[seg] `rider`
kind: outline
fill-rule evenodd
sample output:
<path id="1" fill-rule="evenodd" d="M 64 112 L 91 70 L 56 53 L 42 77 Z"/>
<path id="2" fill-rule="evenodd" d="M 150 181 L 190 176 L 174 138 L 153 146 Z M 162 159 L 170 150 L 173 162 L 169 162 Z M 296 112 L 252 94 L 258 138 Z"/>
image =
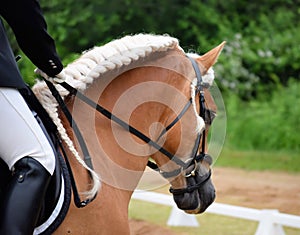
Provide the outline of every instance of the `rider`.
<path id="1" fill-rule="evenodd" d="M 0 205 L 0 235 L 32 234 L 38 218 L 41 207 L 43 196 L 47 188 L 50 178 L 54 171 L 55 161 L 54 153 L 47 139 L 35 118 L 32 112 L 25 102 L 19 91 L 27 86 L 23 81 L 15 61 L 14 55 L 7 39 L 3 24 L 0 18 L 0 136 L 0 156 L 4 161 L 12 172 L 11 176 L 4 191 L 4 195 Z M 46 23 L 37 0 L 2 0 L 0 3 L 0 15 L 5 19 L 12 29 L 20 47 L 29 58 L 39 69 L 40 73 L 44 72 L 50 77 L 57 77 L 64 81 L 63 66 L 57 54 L 54 41 L 47 32 Z"/>

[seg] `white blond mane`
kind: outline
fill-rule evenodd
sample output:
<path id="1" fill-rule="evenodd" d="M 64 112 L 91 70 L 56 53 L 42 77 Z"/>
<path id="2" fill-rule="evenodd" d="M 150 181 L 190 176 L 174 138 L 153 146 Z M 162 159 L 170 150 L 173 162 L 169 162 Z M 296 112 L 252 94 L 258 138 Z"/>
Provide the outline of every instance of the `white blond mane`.
<path id="1" fill-rule="evenodd" d="M 83 52 L 80 58 L 69 64 L 64 70 L 66 77 L 66 82 L 68 83 L 77 89 L 83 91 L 96 79 L 101 78 L 104 74 L 122 66 L 126 66 L 145 57 L 146 57 L 155 52 L 161 52 L 176 48 L 183 51 L 180 47 L 177 39 L 166 35 L 138 34 L 137 35 L 127 36 L 117 40 L 112 41 L 104 46 L 95 47 L 90 50 Z M 51 94 L 46 84 L 42 81 L 39 81 L 34 85 L 33 90 L 39 100 L 57 126 L 60 135 L 78 161 L 92 174 L 94 183 L 93 188 L 88 192 L 86 194 L 88 198 L 92 198 L 96 194 L 100 187 L 100 179 L 96 172 L 88 167 L 79 155 L 74 146 L 72 141 L 69 137 L 58 115 L 58 104 L 57 103 Z M 59 85 L 55 85 L 63 98 L 69 93 Z M 202 124 L 200 121 L 198 129 L 202 129 Z M 195 108 L 195 103 L 193 99 L 194 106 Z"/>

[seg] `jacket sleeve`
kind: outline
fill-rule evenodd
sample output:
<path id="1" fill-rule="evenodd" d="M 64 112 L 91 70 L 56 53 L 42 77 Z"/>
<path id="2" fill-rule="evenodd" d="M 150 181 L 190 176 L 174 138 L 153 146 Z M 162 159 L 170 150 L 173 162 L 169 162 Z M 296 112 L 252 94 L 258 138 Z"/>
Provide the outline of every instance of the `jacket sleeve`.
<path id="1" fill-rule="evenodd" d="M 0 7 L 0 13 L 10 26 L 15 34 L 17 42 L 22 50 L 35 65 L 49 76 L 52 77 L 60 73 L 63 68 L 62 63 L 56 51 L 55 43 L 51 36 L 47 32 L 47 26 L 38 1 L 36 0 L 1 0 Z"/>

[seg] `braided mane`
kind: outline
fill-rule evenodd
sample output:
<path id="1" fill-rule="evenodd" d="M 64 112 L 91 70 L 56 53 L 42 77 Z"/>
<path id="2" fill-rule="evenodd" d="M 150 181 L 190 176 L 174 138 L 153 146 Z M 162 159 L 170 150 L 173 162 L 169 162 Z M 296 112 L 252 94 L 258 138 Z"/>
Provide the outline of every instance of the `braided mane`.
<path id="1" fill-rule="evenodd" d="M 180 47 L 177 39 L 166 35 L 138 34 L 137 35 L 127 36 L 117 40 L 114 40 L 103 46 L 93 48 L 85 52 L 76 60 L 68 65 L 64 70 L 67 77 L 65 81 L 77 89 L 83 91 L 96 79 L 100 78 L 106 73 L 120 67 L 129 65 L 133 62 L 145 57 L 146 57 L 155 52 L 161 52 L 176 48 L 183 51 Z M 46 84 L 42 81 L 38 81 L 33 87 L 33 91 L 54 122 L 57 126 L 60 135 L 75 157 L 92 175 L 94 183 L 92 189 L 85 193 L 88 198 L 92 198 L 96 194 L 100 187 L 100 182 L 98 174 L 88 167 L 79 155 L 67 133 L 58 115 L 58 105 L 57 103 L 51 94 Z M 68 95 L 68 91 L 67 91 L 59 85 L 55 85 L 63 98 Z"/>
<path id="2" fill-rule="evenodd" d="M 82 91 L 96 79 L 108 72 L 120 67 L 128 65 L 155 52 L 166 51 L 170 49 L 178 48 L 182 50 L 179 46 L 177 39 L 166 35 L 139 34 L 131 36 L 126 36 L 120 39 L 114 40 L 102 46 L 93 48 L 83 52 L 81 56 L 76 60 L 68 65 L 64 70 L 67 77 L 66 83 L 67 82 L 77 89 Z M 47 87 L 43 82 L 38 82 L 34 87 L 37 93 Z M 67 94 L 57 86 L 63 97 Z"/>

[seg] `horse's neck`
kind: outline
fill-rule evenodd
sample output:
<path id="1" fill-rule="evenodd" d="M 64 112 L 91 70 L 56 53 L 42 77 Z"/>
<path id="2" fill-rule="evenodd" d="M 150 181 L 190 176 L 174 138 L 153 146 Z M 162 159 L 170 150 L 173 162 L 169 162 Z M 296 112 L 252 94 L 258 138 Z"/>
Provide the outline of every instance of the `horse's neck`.
<path id="1" fill-rule="evenodd" d="M 135 188 L 140 176 L 136 174 L 134 178 L 129 171 L 124 169 L 127 167 L 126 161 L 130 160 L 130 164 L 135 170 L 137 164 L 133 158 L 125 155 L 117 148 L 115 148 L 116 144 L 110 134 L 110 125 L 109 121 L 84 104 L 75 99 L 65 100 L 83 135 L 89 150 L 95 170 L 100 176 L 102 182 L 102 186 L 95 200 L 85 209 L 78 210 L 73 203 L 72 203 L 66 219 L 56 234 L 64 234 L 68 233 L 77 234 L 95 234 L 95 230 L 99 234 L 129 234 L 129 229 L 127 219 L 128 205 L 131 195 L 131 191 Z M 66 148 L 73 171 L 76 182 L 79 192 L 84 192 L 90 189 L 90 180 L 89 175 L 85 169 L 81 166 L 75 158 L 71 157 L 72 153 Z M 63 115 L 60 115 L 65 128 L 73 141 L 77 149 L 80 150 L 72 133 L 71 129 Z M 118 221 L 118 226 L 111 227 L 114 221 Z M 84 199 L 83 194 L 80 198 Z M 105 122 L 98 125 L 99 122 Z"/>
<path id="2" fill-rule="evenodd" d="M 71 111 L 72 109 L 72 114 L 78 125 L 88 146 L 89 151 L 96 171 L 100 176 L 103 183 L 112 188 L 133 191 L 136 187 L 146 165 L 147 159 L 146 157 L 135 156 L 131 151 L 127 151 L 125 146 L 120 141 L 128 139 L 129 132 L 122 130 L 105 117 L 85 104 L 84 104 L 76 99 L 70 106 Z M 83 187 L 88 184 L 86 171 L 74 161 L 74 165 L 77 165 L 76 172 L 78 176 L 77 178 L 84 178 Z M 97 101 L 99 95 L 95 97 L 90 91 L 87 91 L 86 95 L 91 98 Z M 98 102 L 110 111 L 110 102 Z M 115 95 L 112 93 L 108 95 L 110 100 L 113 100 Z"/>
<path id="3" fill-rule="evenodd" d="M 92 98 L 97 102 L 112 112 L 112 113 L 150 137 L 157 138 L 163 128 L 156 123 L 166 124 L 172 116 L 169 113 L 179 113 L 190 97 L 190 85 L 191 81 L 187 81 L 186 77 L 192 77 L 189 74 L 191 69 L 187 69 L 186 63 L 191 63 L 183 55 L 181 51 L 174 50 L 168 53 L 158 53 L 149 58 L 141 63 L 136 63 L 129 68 L 117 70 L 116 72 L 109 73 L 95 81 L 87 92 L 88 96 Z M 174 71 L 175 69 L 180 71 Z"/>

